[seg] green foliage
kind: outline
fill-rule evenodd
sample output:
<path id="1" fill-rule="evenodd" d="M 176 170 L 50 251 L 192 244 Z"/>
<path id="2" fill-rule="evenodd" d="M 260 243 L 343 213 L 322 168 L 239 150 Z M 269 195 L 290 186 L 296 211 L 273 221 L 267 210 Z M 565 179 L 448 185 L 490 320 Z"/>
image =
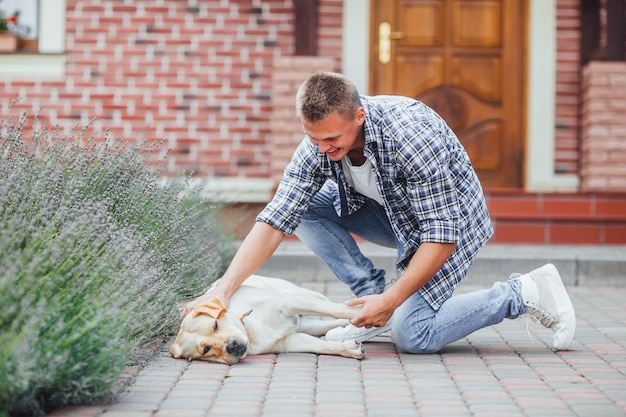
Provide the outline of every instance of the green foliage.
<path id="1" fill-rule="evenodd" d="M 161 144 L 147 148 L 117 143 L 105 133 L 104 141 L 85 136 L 90 126 L 63 135 L 56 129 L 40 129 L 35 116 L 32 129 L 25 129 L 27 119 L 25 115 L 17 122 L 5 121 L 0 128 L 0 415 L 42 415 L 51 408 L 72 404 L 82 404 L 104 399 L 137 348 L 154 337 L 170 334 L 177 323 L 177 301 L 196 293 L 221 274 L 233 251 L 232 241 L 216 232 L 215 219 L 217 208 L 204 205 L 198 197 L 191 197 L 186 182 L 166 181 L 147 163 Z M 27 140 L 22 137 L 25 131 L 32 132 Z"/>
<path id="2" fill-rule="evenodd" d="M 8 30 L 8 26 L 4 11 L 2 10 L 0 10 L 0 31 L 6 31 Z"/>

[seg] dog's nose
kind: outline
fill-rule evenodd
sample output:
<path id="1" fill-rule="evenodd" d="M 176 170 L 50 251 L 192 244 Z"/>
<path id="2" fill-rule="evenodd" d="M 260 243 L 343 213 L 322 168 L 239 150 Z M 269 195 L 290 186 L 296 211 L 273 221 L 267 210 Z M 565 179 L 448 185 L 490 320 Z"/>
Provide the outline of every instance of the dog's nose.
<path id="1" fill-rule="evenodd" d="M 227 342 L 226 350 L 230 355 L 237 356 L 241 356 L 246 353 L 247 349 L 247 344 L 246 342 L 232 336 Z"/>

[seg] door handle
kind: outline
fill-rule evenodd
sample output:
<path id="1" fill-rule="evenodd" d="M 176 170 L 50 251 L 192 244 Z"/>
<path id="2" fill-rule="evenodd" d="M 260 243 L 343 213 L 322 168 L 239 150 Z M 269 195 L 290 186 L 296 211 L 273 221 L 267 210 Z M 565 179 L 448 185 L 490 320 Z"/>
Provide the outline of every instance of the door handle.
<path id="1" fill-rule="evenodd" d="M 383 64 L 389 63 L 391 59 L 391 40 L 403 39 L 404 35 L 403 32 L 391 32 L 391 26 L 389 22 L 381 22 L 379 25 L 379 39 L 378 52 L 379 62 Z"/>

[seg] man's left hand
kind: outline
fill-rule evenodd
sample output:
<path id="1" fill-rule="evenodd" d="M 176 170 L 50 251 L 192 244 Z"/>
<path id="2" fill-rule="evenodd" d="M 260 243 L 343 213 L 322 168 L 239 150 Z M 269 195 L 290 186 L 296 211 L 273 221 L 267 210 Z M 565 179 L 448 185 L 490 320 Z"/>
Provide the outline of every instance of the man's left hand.
<path id="1" fill-rule="evenodd" d="M 385 325 L 391 317 L 395 309 L 390 308 L 390 304 L 385 298 L 383 294 L 373 294 L 349 300 L 345 304 L 349 306 L 356 306 L 361 305 L 363 306 L 359 314 L 349 321 L 355 326 L 369 328 L 374 326 L 379 327 Z"/>

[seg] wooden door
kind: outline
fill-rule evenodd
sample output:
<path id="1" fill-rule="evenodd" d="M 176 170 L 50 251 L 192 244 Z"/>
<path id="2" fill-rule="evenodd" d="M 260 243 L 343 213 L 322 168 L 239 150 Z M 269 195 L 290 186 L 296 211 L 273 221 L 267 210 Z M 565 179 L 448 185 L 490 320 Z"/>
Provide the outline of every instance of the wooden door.
<path id="1" fill-rule="evenodd" d="M 522 187 L 523 170 L 524 106 L 524 40 L 525 0 L 371 0 L 371 29 L 370 94 L 396 94 L 417 98 L 432 107 L 445 119 L 461 140 L 468 153 L 484 187 Z"/>

